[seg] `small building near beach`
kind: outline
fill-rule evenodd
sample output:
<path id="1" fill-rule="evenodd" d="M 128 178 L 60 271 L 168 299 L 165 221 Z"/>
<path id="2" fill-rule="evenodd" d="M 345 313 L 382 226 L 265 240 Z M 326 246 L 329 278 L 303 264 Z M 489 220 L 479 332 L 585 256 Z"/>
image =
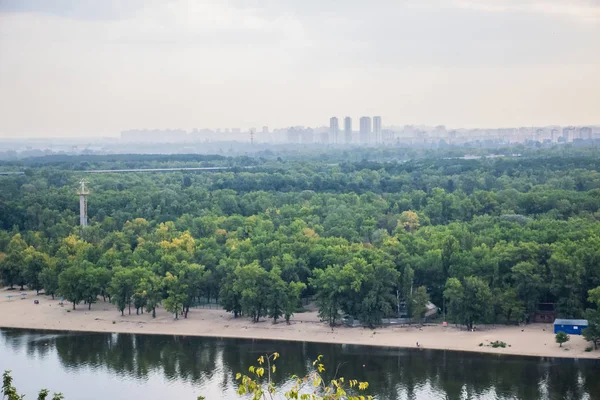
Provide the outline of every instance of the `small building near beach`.
<path id="1" fill-rule="evenodd" d="M 533 322 L 540 323 L 552 323 L 556 318 L 556 303 L 540 303 L 537 308 L 532 317 Z"/>
<path id="2" fill-rule="evenodd" d="M 563 332 L 569 334 L 580 335 L 582 334 L 582 330 L 588 327 L 588 321 L 583 319 L 556 319 L 554 322 L 554 333 Z"/>

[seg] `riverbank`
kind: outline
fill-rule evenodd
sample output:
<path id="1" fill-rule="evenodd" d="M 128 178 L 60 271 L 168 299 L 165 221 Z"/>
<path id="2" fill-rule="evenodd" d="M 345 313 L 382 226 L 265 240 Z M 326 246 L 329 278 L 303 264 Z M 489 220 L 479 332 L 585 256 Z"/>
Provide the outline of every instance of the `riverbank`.
<path id="1" fill-rule="evenodd" d="M 32 291 L 23 299 L 16 290 L 11 292 L 4 289 L 0 291 L 0 327 L 33 329 L 102 332 L 179 335 L 281 340 L 401 347 L 416 347 L 418 342 L 421 348 L 547 357 L 580 358 L 600 358 L 600 351 L 584 352 L 589 345 L 581 336 L 572 335 L 570 341 L 561 348 L 555 343 L 552 324 L 534 324 L 523 327 L 508 326 L 486 327 L 471 333 L 452 326 L 396 326 L 374 329 L 338 327 L 332 330 L 327 324 L 320 322 L 316 312 L 295 314 L 289 326 L 284 322 L 273 324 L 270 319 L 255 323 L 245 318 L 234 319 L 232 315 L 222 310 L 192 309 L 187 318 L 174 321 L 171 315 L 162 309 L 158 310 L 155 320 L 150 314 L 136 315 L 134 309 L 132 315 L 121 316 L 114 306 L 101 300 L 88 310 L 86 305 L 80 304 L 75 311 L 67 301 L 61 307 L 58 301 L 45 296 L 37 296 Z M 502 341 L 508 345 L 504 348 L 493 348 L 489 344 L 494 341 Z M 38 300 L 39 304 L 34 304 L 34 300 Z"/>

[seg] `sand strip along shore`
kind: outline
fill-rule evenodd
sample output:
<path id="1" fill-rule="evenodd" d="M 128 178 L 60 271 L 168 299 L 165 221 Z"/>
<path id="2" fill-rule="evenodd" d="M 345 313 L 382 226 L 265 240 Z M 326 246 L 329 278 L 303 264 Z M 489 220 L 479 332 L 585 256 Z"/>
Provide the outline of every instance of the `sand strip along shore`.
<path id="1" fill-rule="evenodd" d="M 172 315 L 160 308 L 154 320 L 150 314 L 136 315 L 134 309 L 132 315 L 121 316 L 114 305 L 99 300 L 89 311 L 84 303 L 72 311 L 72 305 L 65 301 L 61 307 L 58 300 L 41 295 L 36 297 L 35 292 L 26 292 L 28 296 L 20 296 L 20 292 L 1 289 L 0 294 L 0 327 L 52 330 L 197 336 L 280 340 L 415 348 L 418 342 L 421 348 L 547 357 L 600 359 L 600 350 L 585 353 L 585 348 L 591 345 L 580 336 L 571 335 L 571 340 L 561 347 L 555 343 L 552 324 L 532 324 L 524 327 L 510 326 L 481 327 L 474 332 L 468 332 L 452 326 L 394 326 L 375 329 L 338 327 L 332 330 L 326 323 L 320 322 L 316 312 L 307 312 L 294 315 L 289 326 L 284 321 L 274 324 L 268 319 L 255 324 L 246 318 L 233 319 L 233 315 L 222 310 L 192 309 L 187 319 L 173 320 Z M 488 343 L 499 340 L 507 344 L 507 348 L 492 348 Z M 34 304 L 34 300 L 38 300 L 39 304 Z"/>

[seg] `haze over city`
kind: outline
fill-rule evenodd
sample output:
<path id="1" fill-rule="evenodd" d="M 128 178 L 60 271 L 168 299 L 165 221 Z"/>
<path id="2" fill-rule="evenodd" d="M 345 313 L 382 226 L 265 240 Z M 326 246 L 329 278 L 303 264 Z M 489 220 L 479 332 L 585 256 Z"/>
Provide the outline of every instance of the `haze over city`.
<path id="1" fill-rule="evenodd" d="M 1 0 L 0 9 L 0 138 L 118 136 L 120 132 L 135 129 L 215 129 L 260 127 L 328 126 L 330 116 L 353 116 L 357 129 L 360 116 L 383 116 L 384 126 L 443 125 L 449 129 L 567 126 L 589 126 L 599 123 L 600 97 L 600 5 L 597 1 L 521 0 L 413 1 L 335 2 L 301 1 L 131 1 L 102 0 L 71 1 Z"/>

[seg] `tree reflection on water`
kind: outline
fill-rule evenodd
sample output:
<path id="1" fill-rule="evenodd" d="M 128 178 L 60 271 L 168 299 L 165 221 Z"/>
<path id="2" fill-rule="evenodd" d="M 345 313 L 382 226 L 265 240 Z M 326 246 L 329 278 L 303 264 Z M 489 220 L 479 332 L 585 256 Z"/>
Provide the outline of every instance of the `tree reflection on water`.
<path id="1" fill-rule="evenodd" d="M 371 393 L 378 399 L 426 399 L 430 398 L 461 399 L 465 398 L 500 399 L 563 399 L 600 398 L 600 363 L 594 360 L 579 360 L 520 357 L 432 350 L 405 349 L 298 342 L 289 342 L 189 337 L 179 336 L 96 333 L 58 333 L 3 329 L 0 331 L 1 345 L 17 351 L 24 350 L 28 358 L 47 359 L 49 354 L 55 353 L 62 367 L 68 371 L 84 367 L 92 368 L 99 374 L 111 374 L 122 379 L 147 380 L 157 373 L 163 375 L 168 381 L 200 384 L 205 381 L 216 379 L 223 391 L 232 384 L 236 373 L 246 371 L 260 355 L 276 351 L 281 354 L 274 379 L 277 386 L 284 386 L 292 375 L 304 375 L 312 369 L 312 360 L 321 353 L 327 365 L 326 378 L 333 378 L 334 374 L 369 382 Z"/>

